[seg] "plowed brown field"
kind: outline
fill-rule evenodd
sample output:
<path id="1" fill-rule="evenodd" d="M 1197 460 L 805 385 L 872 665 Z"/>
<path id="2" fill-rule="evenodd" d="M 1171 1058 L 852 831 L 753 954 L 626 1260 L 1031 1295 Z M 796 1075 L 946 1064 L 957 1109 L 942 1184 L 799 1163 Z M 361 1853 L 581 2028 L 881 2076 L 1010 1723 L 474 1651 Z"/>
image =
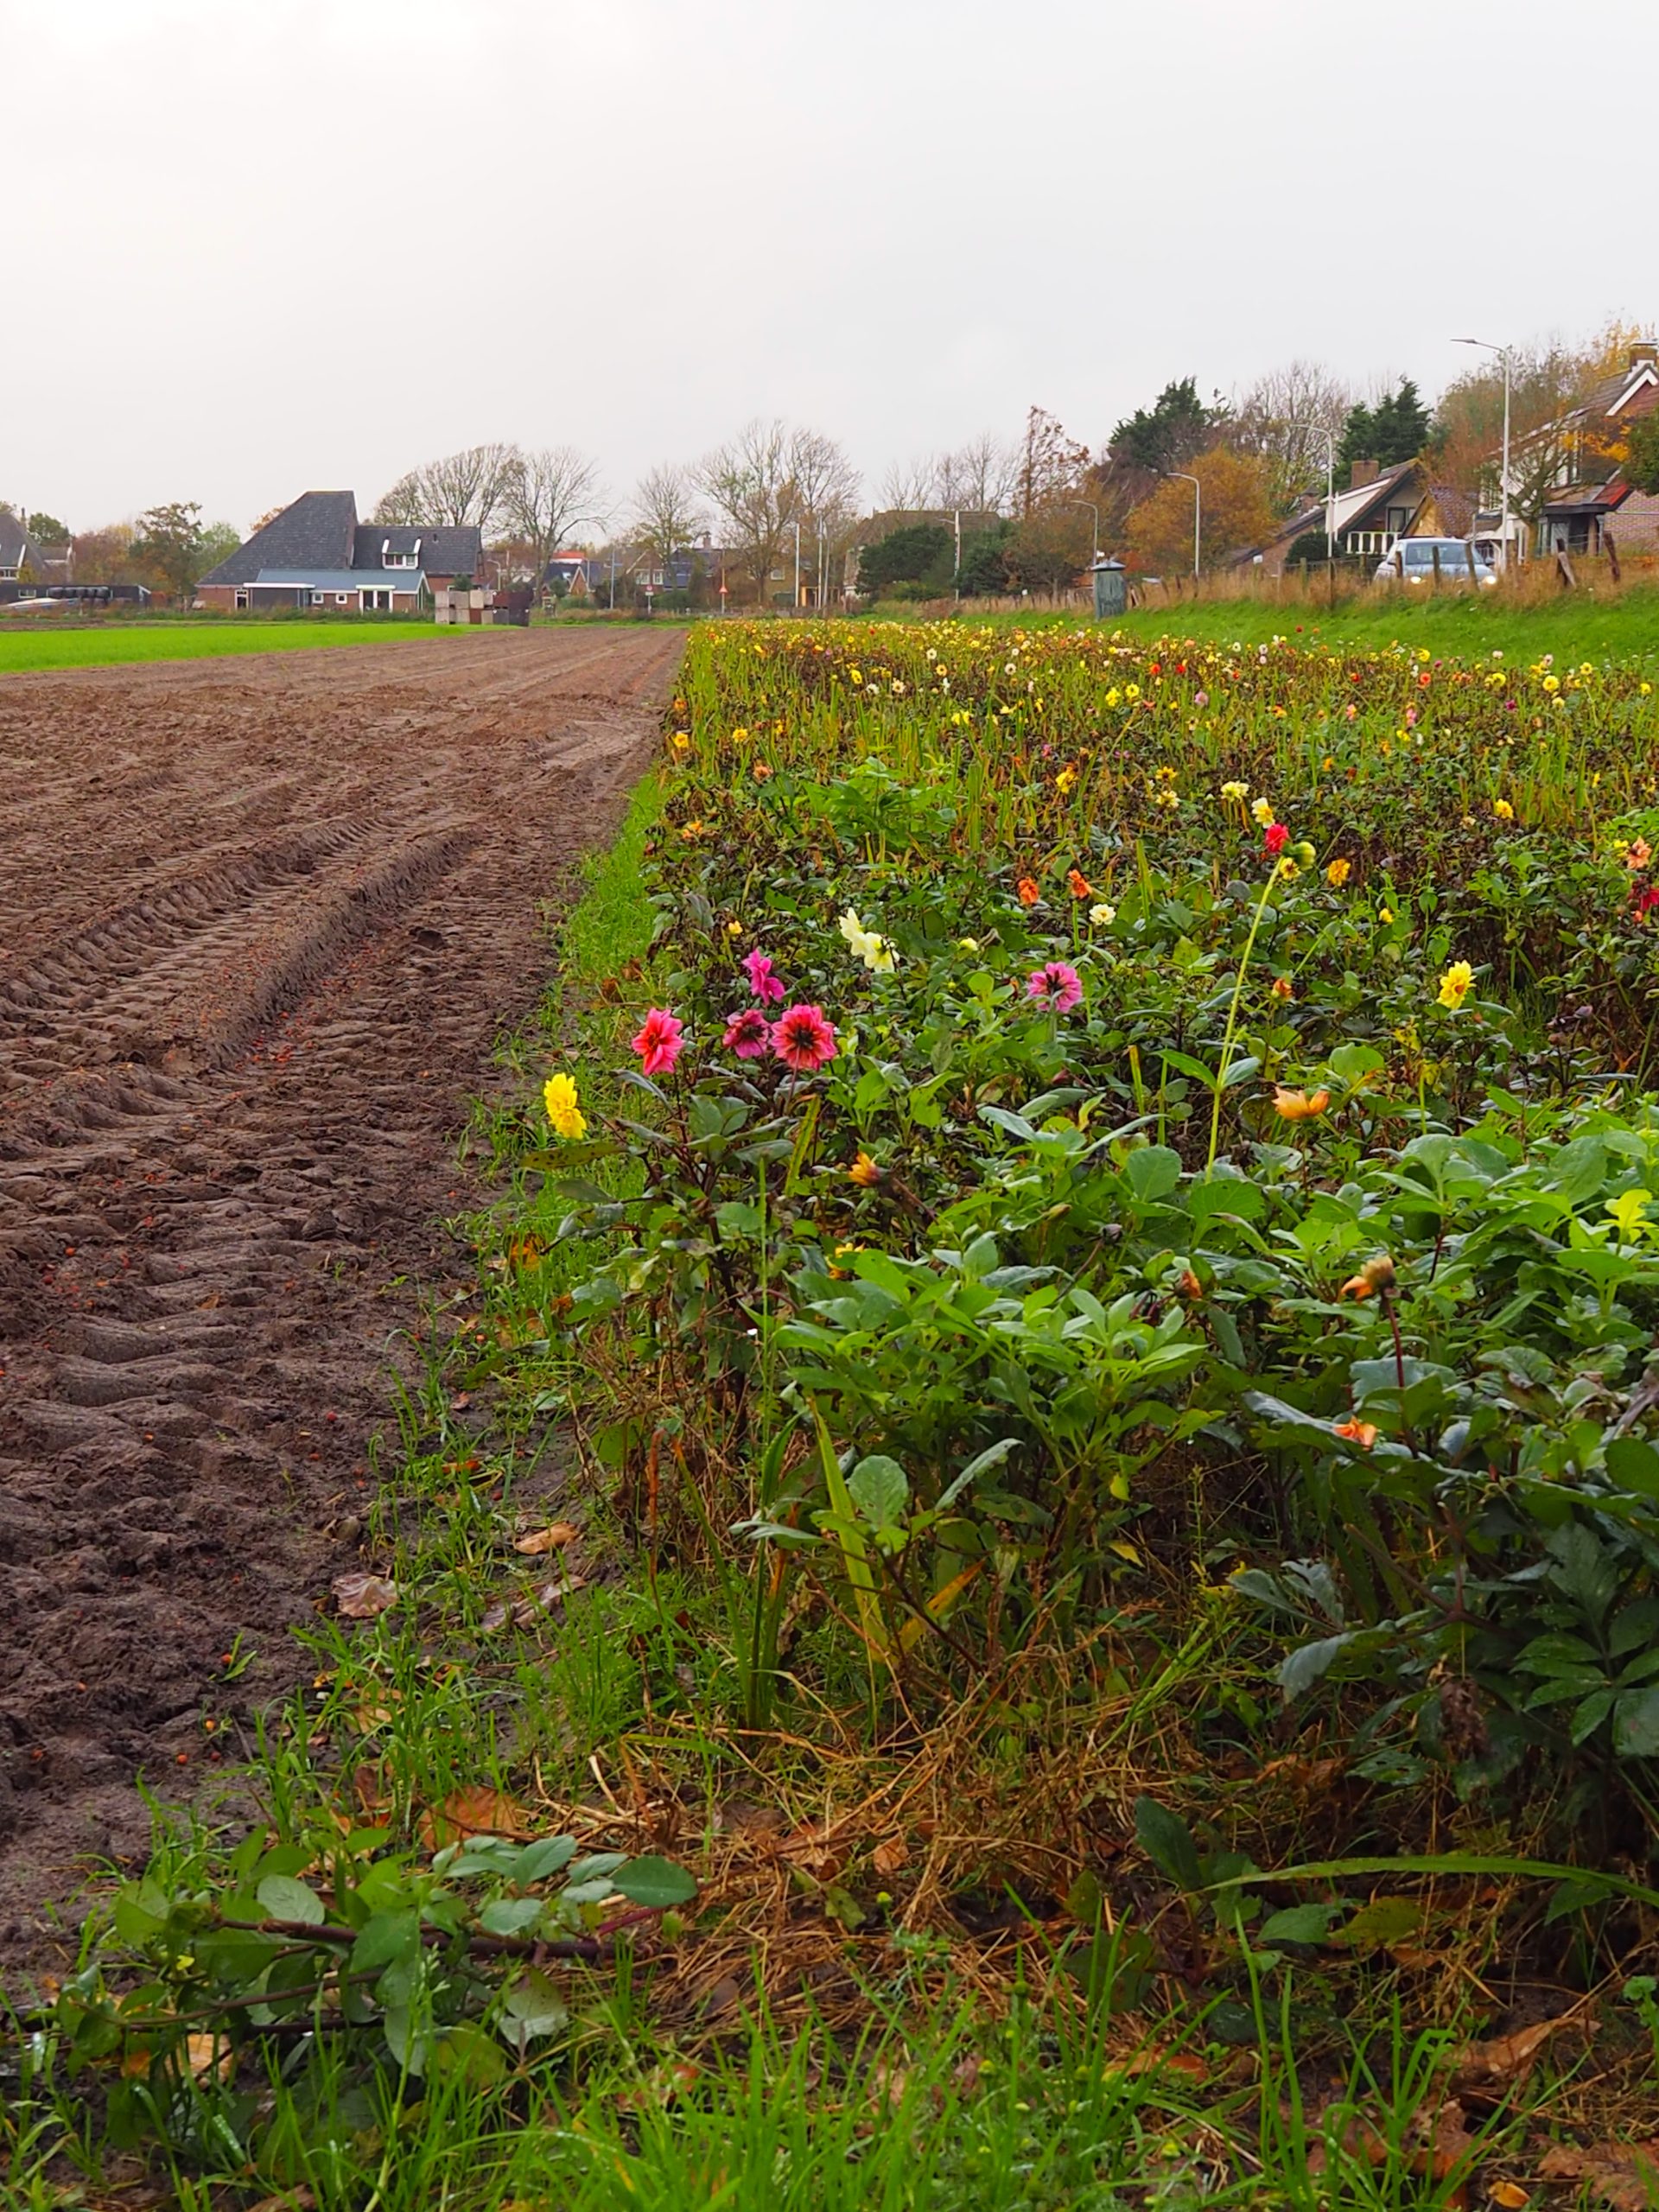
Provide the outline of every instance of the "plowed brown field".
<path id="1" fill-rule="evenodd" d="M 466 1264 L 438 1224 L 463 1205 L 453 1147 L 469 1097 L 490 1084 L 493 1039 L 531 1006 L 550 965 L 543 904 L 567 890 L 570 862 L 611 832 L 650 747 L 682 647 L 678 633 L 493 632 L 241 660 L 0 677 L 0 1961 L 39 1952 L 47 1904 L 71 1895 L 92 1858 L 131 1856 L 148 1833 L 135 1779 L 175 1796 L 213 1769 L 203 1701 L 249 1710 L 293 1679 L 302 1655 L 286 1628 L 310 1617 L 332 1574 L 350 1566 L 372 1433 L 385 1423 L 388 1341 L 414 1308 L 397 1278 L 455 1279 Z M 228 1689 L 224 1659 L 240 1637 L 259 1656 Z"/>

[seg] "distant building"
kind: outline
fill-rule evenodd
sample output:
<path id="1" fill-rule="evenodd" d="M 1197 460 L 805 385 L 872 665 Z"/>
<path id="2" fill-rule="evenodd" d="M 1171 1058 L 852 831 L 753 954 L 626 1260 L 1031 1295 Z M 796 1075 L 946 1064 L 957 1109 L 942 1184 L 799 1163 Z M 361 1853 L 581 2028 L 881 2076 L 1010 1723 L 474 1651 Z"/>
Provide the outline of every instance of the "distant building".
<path id="1" fill-rule="evenodd" d="M 16 601 L 45 587 L 48 581 L 46 550 L 36 541 L 22 520 L 9 508 L 0 506 L 0 601 Z"/>
<path id="2" fill-rule="evenodd" d="M 199 605 L 229 612 L 303 607 L 338 613 L 411 612 L 430 608 L 433 593 L 477 575 L 482 556 L 481 531 L 474 526 L 391 525 L 359 521 L 353 493 L 315 491 L 302 494 L 202 579 L 196 595 Z"/>
<path id="3" fill-rule="evenodd" d="M 1541 435 L 1554 442 L 1560 455 L 1554 481 L 1548 487 L 1539 519 L 1536 550 L 1541 554 L 1605 551 L 1611 541 L 1619 553 L 1659 553 L 1659 496 L 1638 492 L 1623 474 L 1620 448 L 1632 424 L 1659 408 L 1659 359 L 1651 342 L 1632 347 L 1624 368 L 1605 380 L 1585 403 Z"/>

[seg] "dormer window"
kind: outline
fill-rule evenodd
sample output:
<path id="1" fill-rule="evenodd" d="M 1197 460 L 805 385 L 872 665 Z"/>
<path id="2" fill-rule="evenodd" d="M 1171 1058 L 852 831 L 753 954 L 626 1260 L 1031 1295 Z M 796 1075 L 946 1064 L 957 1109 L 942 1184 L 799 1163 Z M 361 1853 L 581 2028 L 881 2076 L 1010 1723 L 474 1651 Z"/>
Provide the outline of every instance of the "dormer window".
<path id="1" fill-rule="evenodd" d="M 422 540 L 417 538 L 412 551 L 395 551 L 391 550 L 389 539 L 383 541 L 382 552 L 382 564 L 384 569 L 414 569 L 418 567 Z"/>

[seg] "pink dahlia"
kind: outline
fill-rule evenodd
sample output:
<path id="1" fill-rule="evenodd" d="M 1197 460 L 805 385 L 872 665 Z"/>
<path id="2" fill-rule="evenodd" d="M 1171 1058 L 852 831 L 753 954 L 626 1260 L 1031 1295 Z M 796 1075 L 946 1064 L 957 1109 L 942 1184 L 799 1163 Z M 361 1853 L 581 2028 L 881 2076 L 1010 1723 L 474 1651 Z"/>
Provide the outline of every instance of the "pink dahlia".
<path id="1" fill-rule="evenodd" d="M 644 1073 L 650 1077 L 672 1071 L 684 1047 L 682 1020 L 670 1011 L 659 1008 L 649 1009 L 642 1027 L 632 1041 L 632 1050 L 641 1058 Z"/>
<path id="2" fill-rule="evenodd" d="M 772 1048 L 776 1055 L 796 1072 L 811 1073 L 836 1057 L 836 1032 L 817 1005 L 797 1004 L 787 1008 L 772 1027 Z"/>
<path id="3" fill-rule="evenodd" d="M 1041 1002 L 1057 1013 L 1065 1013 L 1080 1002 L 1083 995 L 1081 982 L 1077 970 L 1070 964 L 1062 961 L 1052 961 L 1030 974 L 1026 988 L 1028 998 Z"/>
<path id="4" fill-rule="evenodd" d="M 741 1009 L 728 1017 L 722 1039 L 726 1047 L 741 1058 L 754 1058 L 765 1056 L 772 1049 L 772 1027 L 761 1010 L 753 1007 Z"/>
<path id="5" fill-rule="evenodd" d="M 786 995 L 785 986 L 779 977 L 770 957 L 755 949 L 746 956 L 742 963 L 754 997 L 762 1003 L 782 1002 Z"/>

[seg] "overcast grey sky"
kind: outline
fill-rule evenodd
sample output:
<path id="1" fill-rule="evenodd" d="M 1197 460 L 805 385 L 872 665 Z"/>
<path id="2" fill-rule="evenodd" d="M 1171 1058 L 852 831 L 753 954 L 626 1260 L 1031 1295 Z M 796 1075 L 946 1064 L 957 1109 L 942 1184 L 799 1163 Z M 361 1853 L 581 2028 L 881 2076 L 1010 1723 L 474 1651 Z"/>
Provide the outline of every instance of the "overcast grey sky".
<path id="1" fill-rule="evenodd" d="M 1645 117 L 1659 55 L 1656 0 L 1448 0 L 1395 7 L 1318 0 L 0 0 L 0 494 L 87 527 L 178 497 L 238 524 L 309 486 L 350 486 L 365 505 L 409 465 L 481 438 L 575 443 L 596 455 L 620 499 L 649 464 L 696 456 L 753 413 L 780 413 L 841 436 L 873 488 L 888 465 L 989 428 L 1011 437 L 1038 400 L 1090 446 L 1173 375 L 1227 390 L 1299 353 L 1358 379 L 1404 370 L 1433 392 L 1471 359 L 1447 342 L 1461 332 L 1514 340 L 1659 313 L 1652 130 Z"/>

